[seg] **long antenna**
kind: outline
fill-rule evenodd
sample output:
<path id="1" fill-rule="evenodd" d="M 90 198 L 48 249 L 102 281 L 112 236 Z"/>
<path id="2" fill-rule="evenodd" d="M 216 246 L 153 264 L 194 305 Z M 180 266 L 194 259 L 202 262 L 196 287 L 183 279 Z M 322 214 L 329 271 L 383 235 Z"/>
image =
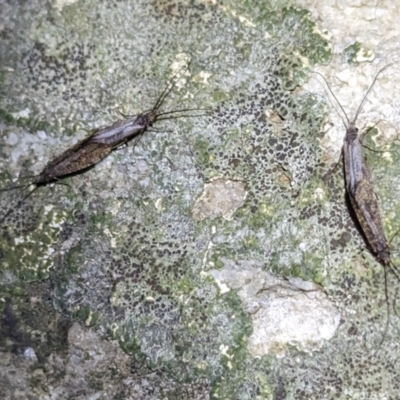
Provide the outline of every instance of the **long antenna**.
<path id="1" fill-rule="evenodd" d="M 333 92 L 328 83 L 326 79 L 323 75 L 316 71 L 311 71 L 312 73 L 317 74 L 324 80 L 326 84 L 329 91 L 339 106 L 346 118 L 348 124 L 350 124 L 350 121 L 347 115 L 347 114 L 342 106 Z"/>
<path id="2" fill-rule="evenodd" d="M 323 79 L 326 84 L 329 91 L 339 106 L 346 118 L 348 125 L 353 124 L 354 124 L 358 117 L 360 112 L 361 112 L 363 106 L 368 95 L 372 89 L 380 73 L 392 64 L 390 63 L 385 66 L 378 71 L 372 83 L 368 89 L 361 102 L 353 119 L 350 121 L 347 115 L 347 114 L 330 87 L 327 81 L 323 75 L 316 71 L 311 71 L 312 73 L 317 74 Z"/>
<path id="3" fill-rule="evenodd" d="M 157 120 L 159 121 L 166 120 L 177 119 L 186 117 L 190 118 L 195 117 L 203 117 L 207 114 L 191 114 L 189 115 L 180 115 L 169 117 L 161 118 Z"/>
<path id="4" fill-rule="evenodd" d="M 359 114 L 366 99 L 369 93 L 373 87 L 380 73 L 387 68 L 387 67 L 392 64 L 388 64 L 379 70 L 375 76 L 375 77 L 372 83 L 368 89 L 363 99 L 358 108 L 354 118 L 352 122 L 354 123 L 356 121 Z"/>
<path id="5" fill-rule="evenodd" d="M 157 114 L 157 117 L 162 116 L 163 116 L 180 112 L 195 111 L 212 111 L 212 109 L 210 108 L 188 108 L 184 109 L 180 109 L 169 111 L 168 111 L 161 113 Z"/>
<path id="6" fill-rule="evenodd" d="M 187 65 L 184 67 L 174 75 L 170 81 L 163 90 L 158 99 L 155 105 L 152 109 L 153 111 L 159 109 L 159 108 L 172 90 L 175 86 L 183 74 L 187 69 L 189 65 Z"/>

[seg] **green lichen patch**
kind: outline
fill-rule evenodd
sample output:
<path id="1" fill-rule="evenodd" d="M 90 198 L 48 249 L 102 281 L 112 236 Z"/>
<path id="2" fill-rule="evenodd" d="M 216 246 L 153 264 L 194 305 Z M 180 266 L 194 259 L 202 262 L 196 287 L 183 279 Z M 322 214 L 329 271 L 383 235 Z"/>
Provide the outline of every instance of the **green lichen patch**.
<path id="1" fill-rule="evenodd" d="M 345 48 L 343 52 L 343 54 L 345 58 L 348 63 L 353 65 L 357 65 L 361 62 L 369 61 L 373 60 L 374 56 L 373 52 L 370 50 L 363 48 L 361 43 L 357 42 L 356 42 L 351 45 Z"/>
<path id="2" fill-rule="evenodd" d="M 66 217 L 66 213 L 56 209 L 52 206 L 45 206 L 43 212 L 40 216 L 30 217 L 28 220 L 24 214 L 28 209 L 23 207 L 18 209 L 12 213 L 2 222 L 3 226 L 1 234 L 0 247 L 0 251 L 2 255 L 1 270 L 2 277 L 1 281 L 3 286 L 7 286 L 7 281 L 17 281 L 30 282 L 47 278 L 50 270 L 54 264 L 53 253 L 61 230 L 61 226 Z"/>

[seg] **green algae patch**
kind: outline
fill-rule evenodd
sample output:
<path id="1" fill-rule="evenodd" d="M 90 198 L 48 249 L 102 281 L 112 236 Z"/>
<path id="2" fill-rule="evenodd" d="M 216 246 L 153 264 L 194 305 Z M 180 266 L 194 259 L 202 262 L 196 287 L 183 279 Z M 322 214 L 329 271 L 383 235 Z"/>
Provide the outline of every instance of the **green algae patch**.
<path id="1" fill-rule="evenodd" d="M 280 60 L 274 68 L 277 73 L 278 70 L 286 89 L 292 89 L 300 83 L 304 82 L 307 78 L 305 68 L 309 65 L 314 65 L 318 63 L 328 63 L 332 55 L 332 51 L 329 43 L 326 37 L 319 29 L 316 23 L 312 21 L 310 12 L 306 10 L 288 6 L 283 2 L 275 5 L 272 10 L 268 2 L 264 2 L 265 8 L 248 5 L 248 12 L 252 14 L 255 21 L 265 28 L 269 35 L 273 38 L 279 36 L 280 40 L 287 45 L 287 51 L 282 54 Z"/>
<path id="2" fill-rule="evenodd" d="M 55 263 L 52 255 L 55 250 L 54 246 L 56 245 L 62 224 L 66 220 L 67 213 L 55 210 L 53 207 L 49 206 L 44 211 L 39 220 L 23 221 L 25 224 L 23 231 L 9 229 L 5 232 L 3 231 L 2 239 L 0 243 L 1 249 L 0 251 L 4 254 L 1 268 L 3 276 L 8 275 L 14 276 L 14 279 L 29 282 L 45 279 L 49 276 L 49 272 Z M 15 215 L 11 214 L 7 221 L 8 225 L 14 219 Z M 18 226 L 15 220 L 16 226 Z"/>

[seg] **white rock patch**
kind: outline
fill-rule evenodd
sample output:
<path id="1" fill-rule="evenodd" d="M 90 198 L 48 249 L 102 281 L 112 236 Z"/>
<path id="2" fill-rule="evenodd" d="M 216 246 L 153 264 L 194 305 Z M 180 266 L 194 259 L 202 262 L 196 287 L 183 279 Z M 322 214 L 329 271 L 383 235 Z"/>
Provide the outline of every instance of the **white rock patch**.
<path id="1" fill-rule="evenodd" d="M 243 205 L 247 194 L 244 183 L 239 181 L 235 181 L 222 179 L 217 179 L 205 185 L 203 193 L 195 203 L 192 212 L 194 218 L 200 221 L 206 218 L 214 219 L 221 216 L 227 220 L 231 219 L 236 210 Z"/>
<path id="2" fill-rule="evenodd" d="M 248 350 L 256 358 L 273 352 L 280 357 L 285 356 L 285 351 L 288 345 L 296 346 L 301 350 L 310 352 L 320 349 L 325 341 L 332 338 L 339 324 L 340 318 L 340 313 L 334 305 L 327 297 L 320 286 L 312 282 L 306 282 L 297 277 L 287 280 L 276 277 L 267 271 L 262 271 L 258 262 L 243 262 L 236 264 L 227 260 L 224 269 L 209 271 L 211 275 L 221 284 L 225 284 L 232 289 L 241 289 L 238 293 L 242 300 L 244 309 L 251 314 L 253 321 L 253 334 L 249 337 Z"/>

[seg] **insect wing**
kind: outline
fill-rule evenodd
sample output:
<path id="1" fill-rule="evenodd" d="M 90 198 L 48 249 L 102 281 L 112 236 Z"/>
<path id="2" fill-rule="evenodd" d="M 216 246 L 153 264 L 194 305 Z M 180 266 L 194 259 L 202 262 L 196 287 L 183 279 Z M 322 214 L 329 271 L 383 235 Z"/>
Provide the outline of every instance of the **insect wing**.
<path id="1" fill-rule="evenodd" d="M 143 132 L 143 130 L 147 128 L 146 120 L 144 115 L 138 115 L 130 118 L 126 120 L 117 121 L 117 122 L 105 128 L 103 128 L 97 131 L 92 135 L 91 140 L 96 143 L 106 144 L 115 147 L 129 140 L 135 136 Z"/>
<path id="2" fill-rule="evenodd" d="M 388 246 L 380 213 L 377 198 L 374 192 L 370 180 L 362 179 L 356 186 L 353 193 L 349 193 L 350 201 L 358 221 L 371 249 L 386 266 L 390 261 L 390 255 L 387 261 L 384 253 L 388 252 Z"/>
<path id="3" fill-rule="evenodd" d="M 347 134 L 345 141 L 343 145 L 343 154 L 345 174 L 346 190 L 354 195 L 354 191 L 358 183 L 363 179 L 370 180 L 370 175 L 365 162 L 362 146 L 358 136 L 354 138 L 349 139 Z"/>
<path id="4" fill-rule="evenodd" d="M 42 172 L 35 181 L 36 184 L 47 183 L 59 179 L 65 176 L 70 175 L 88 168 L 100 161 L 104 158 L 112 151 L 112 147 L 100 143 L 96 143 L 91 140 L 92 135 L 68 149 L 45 166 Z"/>

